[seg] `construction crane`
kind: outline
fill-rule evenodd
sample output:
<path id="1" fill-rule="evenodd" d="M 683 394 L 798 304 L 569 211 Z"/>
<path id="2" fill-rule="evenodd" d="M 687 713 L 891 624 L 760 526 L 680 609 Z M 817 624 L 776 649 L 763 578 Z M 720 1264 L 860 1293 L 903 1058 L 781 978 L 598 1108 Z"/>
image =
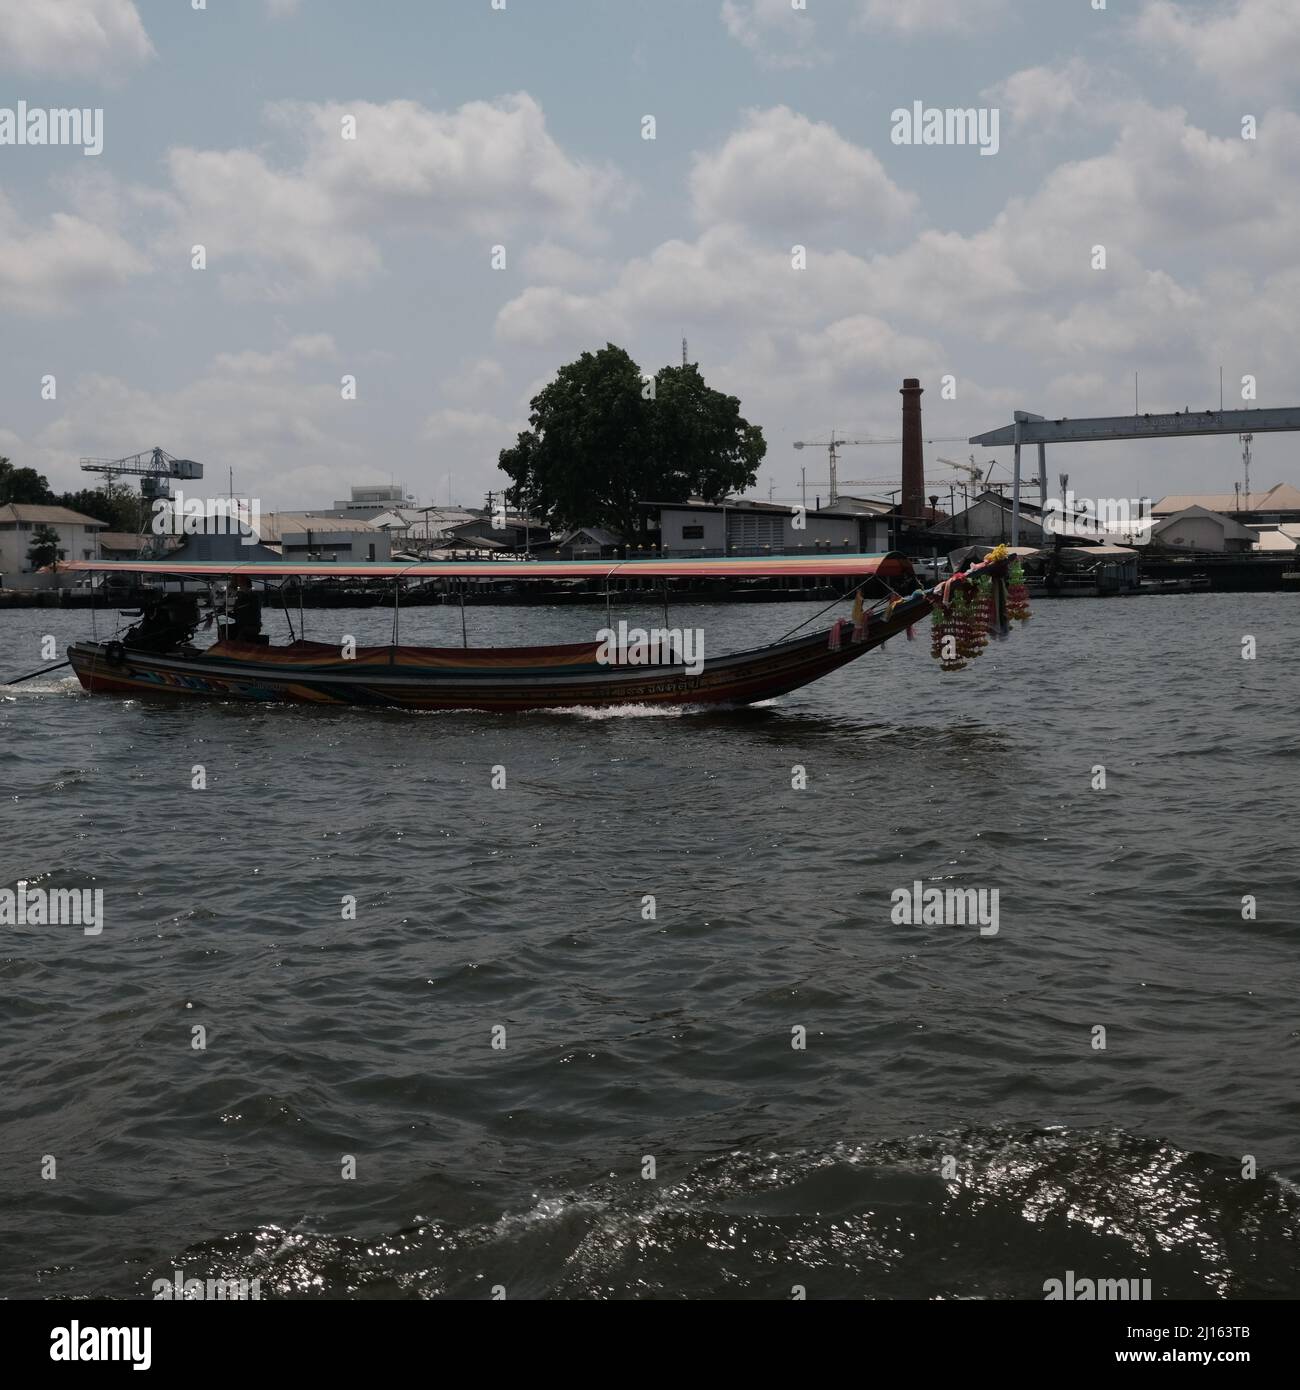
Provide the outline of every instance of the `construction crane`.
<path id="1" fill-rule="evenodd" d="M 984 470 L 976 465 L 973 453 L 968 464 L 960 461 L 939 456 L 936 461 L 965 473 L 969 476 L 969 484 L 965 483 L 960 484 L 966 506 L 970 507 L 970 489 L 977 489 L 978 485 L 985 476 Z"/>
<path id="2" fill-rule="evenodd" d="M 142 496 L 147 503 L 170 496 L 169 479 L 193 480 L 203 477 L 203 464 L 193 460 L 176 458 L 159 447 L 155 447 L 151 450 L 116 459 L 80 458 L 80 465 L 83 471 L 104 473 L 110 486 L 115 476 L 140 476 Z"/>
<path id="3" fill-rule="evenodd" d="M 946 458 L 941 456 L 937 457 L 937 461 L 967 473 L 970 477 L 972 483 L 978 483 L 984 476 L 984 471 L 974 464 L 974 456 L 972 453 L 969 464 Z"/>
<path id="4" fill-rule="evenodd" d="M 807 447 L 825 447 L 828 453 L 830 505 L 834 506 L 838 499 L 837 469 L 838 461 L 838 451 L 841 447 L 870 445 L 889 441 L 866 439 L 861 440 L 849 439 L 837 439 L 833 430 L 829 441 L 795 441 L 793 446 L 797 451 Z"/>

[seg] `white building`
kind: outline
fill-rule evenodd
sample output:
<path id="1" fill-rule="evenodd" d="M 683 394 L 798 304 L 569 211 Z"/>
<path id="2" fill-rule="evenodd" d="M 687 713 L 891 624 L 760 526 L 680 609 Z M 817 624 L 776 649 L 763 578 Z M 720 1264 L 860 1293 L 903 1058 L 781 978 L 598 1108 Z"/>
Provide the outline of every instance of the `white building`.
<path id="1" fill-rule="evenodd" d="M 62 506 L 10 503 L 0 506 L 0 587 L 18 589 L 71 587 L 79 576 L 75 573 L 38 574 L 27 556 L 38 528 L 49 527 L 56 533 L 63 561 L 98 559 L 97 534 L 109 530 L 109 524 Z"/>
<path id="2" fill-rule="evenodd" d="M 1151 528 L 1151 541 L 1173 548 L 1217 552 L 1250 550 L 1255 547 L 1258 537 L 1255 531 L 1233 519 L 1200 505 L 1190 505 L 1157 521 Z"/>
<path id="3" fill-rule="evenodd" d="M 335 500 L 332 510 L 333 514 L 364 519 L 369 519 L 381 513 L 397 508 L 404 508 L 415 502 L 401 485 L 352 486 L 350 500 Z"/>
<path id="4" fill-rule="evenodd" d="M 868 499 L 842 498 L 836 507 L 802 512 L 795 508 L 745 500 L 711 503 L 694 500 L 682 503 L 642 504 L 652 528 L 659 529 L 661 546 L 668 555 L 735 555 L 796 554 L 828 550 L 849 553 L 875 553 L 889 549 L 889 504 Z"/>
<path id="5" fill-rule="evenodd" d="M 263 544 L 278 550 L 284 559 L 335 561 L 346 563 L 388 560 L 391 556 L 391 534 L 364 520 L 327 513 L 321 514 L 280 512 L 263 514 L 256 529 Z"/>

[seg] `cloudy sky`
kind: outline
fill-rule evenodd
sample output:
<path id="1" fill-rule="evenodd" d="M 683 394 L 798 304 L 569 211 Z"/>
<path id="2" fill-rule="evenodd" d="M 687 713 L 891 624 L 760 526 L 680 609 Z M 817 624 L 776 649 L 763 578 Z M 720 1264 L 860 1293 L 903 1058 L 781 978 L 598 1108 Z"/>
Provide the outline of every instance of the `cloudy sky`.
<path id="1" fill-rule="evenodd" d="M 528 399 L 566 359 L 614 340 L 650 371 L 680 358 L 682 336 L 711 383 L 737 395 L 770 442 L 756 495 L 795 499 L 802 462 L 812 483 L 825 477 L 824 454 L 795 453 L 792 441 L 828 433 L 896 437 L 901 377 L 923 378 L 927 436 L 960 438 L 1007 423 L 1014 408 L 1071 416 L 1132 411 L 1136 372 L 1143 411 L 1204 407 L 1240 402 L 1242 375 L 1256 376 L 1260 406 L 1300 399 L 1300 6 L 1293 0 L 940 0 L 642 0 L 233 0 L 0 0 L 0 106 L 103 108 L 103 149 L 0 146 L 0 452 L 75 488 L 80 455 L 119 455 L 156 445 L 206 463 L 209 479 L 274 506 L 326 505 L 354 483 L 400 481 L 422 501 L 477 503 L 502 481 L 494 459 L 526 421 Z M 1072 447 L 1049 460 L 1082 496 L 1230 489 L 1241 471 L 1236 439 Z M 892 143 L 891 112 L 917 103 L 1000 111 L 1000 149 Z M 1288 435 L 1257 439 L 1251 487 L 1300 479 Z M 846 449 L 842 477 L 896 477 L 897 446 Z M 930 473 L 947 473 L 933 456 L 967 457 L 964 444 L 929 447 Z M 940 399 L 943 375 L 956 378 L 956 400 Z M 356 400 L 342 400 L 343 375 L 356 377 Z M 792 246 L 807 247 L 806 270 L 792 267 Z"/>

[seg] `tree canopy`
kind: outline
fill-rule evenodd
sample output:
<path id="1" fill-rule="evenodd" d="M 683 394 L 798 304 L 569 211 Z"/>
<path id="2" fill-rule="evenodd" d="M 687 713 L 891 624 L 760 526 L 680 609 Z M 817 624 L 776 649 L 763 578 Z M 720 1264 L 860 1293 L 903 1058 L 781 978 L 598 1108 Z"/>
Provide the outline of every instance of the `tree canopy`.
<path id="1" fill-rule="evenodd" d="M 62 493 L 57 499 L 59 504 L 106 523 L 113 532 L 140 533 L 142 518 L 142 500 L 139 493 L 124 483 L 105 483 L 102 487 Z"/>
<path id="2" fill-rule="evenodd" d="M 55 498 L 45 477 L 32 468 L 16 468 L 8 457 L 0 457 L 0 506 L 11 503 L 43 505 L 54 504 Z"/>
<path id="3" fill-rule="evenodd" d="M 630 537 L 640 526 L 639 501 L 680 502 L 693 495 L 714 499 L 752 487 L 767 446 L 760 428 L 741 417 L 739 400 L 707 386 L 696 364 L 664 367 L 647 379 L 625 349 L 609 344 L 560 368 L 555 378 L 531 400 L 530 429 L 520 433 L 514 445 L 501 451 L 498 465 L 512 481 L 508 499 L 554 527 L 602 525 Z"/>
<path id="4" fill-rule="evenodd" d="M 111 530 L 134 533 L 141 529 L 141 500 L 139 494 L 125 484 L 107 481 L 98 488 L 87 488 L 55 495 L 46 477 L 33 468 L 17 468 L 8 457 L 0 457 L 0 504 L 61 505 L 107 524 Z"/>

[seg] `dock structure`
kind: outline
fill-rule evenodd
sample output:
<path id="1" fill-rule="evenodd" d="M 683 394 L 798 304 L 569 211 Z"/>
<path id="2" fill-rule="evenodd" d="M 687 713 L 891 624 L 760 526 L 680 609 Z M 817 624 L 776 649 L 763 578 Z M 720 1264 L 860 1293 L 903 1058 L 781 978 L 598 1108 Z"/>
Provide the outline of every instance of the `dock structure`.
<path id="1" fill-rule="evenodd" d="M 1013 445 L 1014 451 L 1011 545 L 1019 543 L 1021 468 L 1021 446 L 1037 445 L 1041 505 L 1046 508 L 1046 447 L 1048 443 L 1092 442 L 1209 435 L 1248 435 L 1271 432 L 1300 431 L 1300 406 L 1235 410 L 1177 411 L 1171 414 L 1138 414 L 1121 416 L 1049 419 L 1026 411 L 1015 410 L 1012 424 L 968 438 L 969 444 L 987 447 Z"/>

